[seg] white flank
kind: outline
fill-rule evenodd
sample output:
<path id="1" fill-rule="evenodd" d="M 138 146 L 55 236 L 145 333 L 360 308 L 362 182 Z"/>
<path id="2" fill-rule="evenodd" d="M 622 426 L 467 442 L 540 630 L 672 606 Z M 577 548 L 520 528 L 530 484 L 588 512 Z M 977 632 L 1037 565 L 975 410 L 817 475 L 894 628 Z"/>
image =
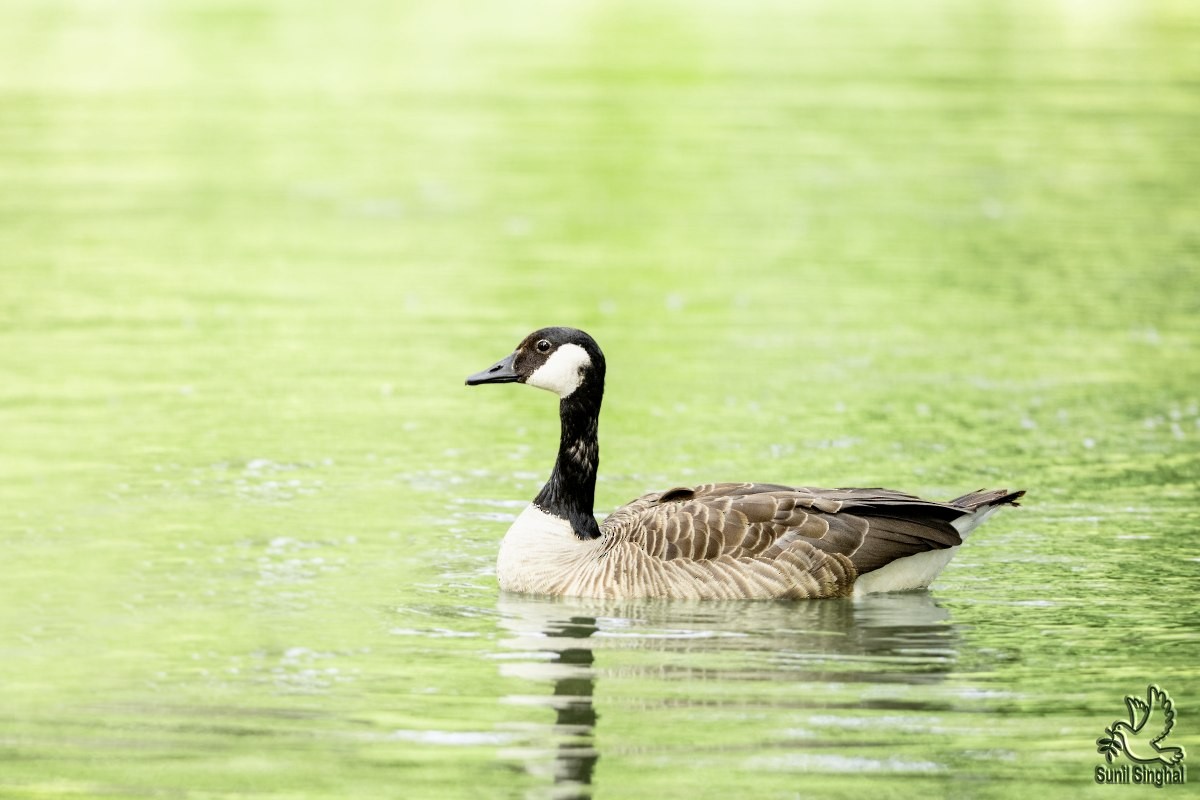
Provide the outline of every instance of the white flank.
<path id="1" fill-rule="evenodd" d="M 857 579 L 854 585 L 854 595 L 899 591 L 927 588 L 959 550 L 959 546 L 929 551 L 898 559 Z M 990 506 L 959 518 L 951 523 L 963 538 L 995 512 L 1002 506 Z"/>
<path id="2" fill-rule="evenodd" d="M 867 573 L 856 580 L 853 588 L 855 596 L 867 594 L 927 588 L 960 548 L 956 546 L 948 548 L 923 552 L 898 559 L 880 568 Z"/>
<path id="3" fill-rule="evenodd" d="M 583 381 L 583 368 L 591 362 L 586 350 L 578 345 L 569 343 L 561 346 L 549 357 L 545 363 L 530 375 L 526 382 L 528 385 L 548 390 L 557 394 L 562 398 L 569 397 Z"/>

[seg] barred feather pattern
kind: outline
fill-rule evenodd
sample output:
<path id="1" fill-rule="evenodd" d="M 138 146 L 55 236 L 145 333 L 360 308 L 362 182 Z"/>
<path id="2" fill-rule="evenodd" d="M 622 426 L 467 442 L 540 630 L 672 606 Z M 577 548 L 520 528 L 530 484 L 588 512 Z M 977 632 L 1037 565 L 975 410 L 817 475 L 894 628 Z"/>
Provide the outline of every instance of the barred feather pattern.
<path id="1" fill-rule="evenodd" d="M 1000 490 L 963 496 L 973 503 L 939 503 L 886 489 L 814 489 L 750 483 L 717 483 L 647 494 L 614 511 L 600 526 L 601 538 L 583 543 L 571 535 L 569 524 L 547 537 L 555 519 L 539 511 L 542 527 L 518 520 L 503 541 L 497 570 L 502 587 L 511 591 L 600 598 L 761 599 L 813 599 L 851 595 L 856 577 L 908 555 L 958 546 L 962 540 L 953 523 L 982 507 L 1014 503 L 1019 494 Z"/>

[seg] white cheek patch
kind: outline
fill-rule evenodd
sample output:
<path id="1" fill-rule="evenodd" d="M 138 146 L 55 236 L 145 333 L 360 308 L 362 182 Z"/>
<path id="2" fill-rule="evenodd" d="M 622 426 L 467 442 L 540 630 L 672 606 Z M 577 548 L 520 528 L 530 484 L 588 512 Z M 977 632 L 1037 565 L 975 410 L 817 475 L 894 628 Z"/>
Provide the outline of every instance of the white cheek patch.
<path id="1" fill-rule="evenodd" d="M 550 356 L 544 364 L 531 374 L 525 382 L 529 385 L 548 390 L 557 394 L 562 398 L 570 396 L 582 384 L 584 367 L 590 365 L 591 361 L 586 351 L 579 345 L 569 343 L 561 346 Z"/>

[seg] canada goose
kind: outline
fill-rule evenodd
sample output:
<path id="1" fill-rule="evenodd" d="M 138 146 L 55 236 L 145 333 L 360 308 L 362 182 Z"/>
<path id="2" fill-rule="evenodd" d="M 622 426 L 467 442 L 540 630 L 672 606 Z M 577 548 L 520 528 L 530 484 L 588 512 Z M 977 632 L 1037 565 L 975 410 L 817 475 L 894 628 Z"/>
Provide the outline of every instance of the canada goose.
<path id="1" fill-rule="evenodd" d="M 529 334 L 511 355 L 465 380 L 467 385 L 519 382 L 554 392 L 560 397 L 561 438 L 557 459 L 548 482 L 507 531 L 498 549 L 497 576 L 502 590 L 524 593 L 607 598 L 743 599 L 820 598 L 927 587 L 955 553 L 964 536 L 1002 505 L 1014 505 L 1024 491 L 974 491 L 945 504 L 886 489 L 820 489 L 756 483 L 716 483 L 649 493 L 615 510 L 599 525 L 592 511 L 599 460 L 598 423 L 604 387 L 605 359 L 591 336 L 572 327 L 547 327 Z"/>

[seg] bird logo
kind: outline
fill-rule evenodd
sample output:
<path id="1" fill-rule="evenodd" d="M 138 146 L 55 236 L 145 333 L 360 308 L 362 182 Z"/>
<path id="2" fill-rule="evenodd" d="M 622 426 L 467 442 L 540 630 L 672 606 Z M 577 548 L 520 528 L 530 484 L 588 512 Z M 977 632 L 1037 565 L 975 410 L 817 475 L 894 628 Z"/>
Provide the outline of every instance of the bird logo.
<path id="1" fill-rule="evenodd" d="M 1105 735 L 1096 740 L 1097 750 L 1110 764 L 1122 751 L 1130 761 L 1146 764 L 1160 762 L 1168 767 L 1179 764 L 1185 756 L 1184 747 L 1166 747 L 1162 745 L 1174 726 L 1175 712 L 1170 696 L 1157 685 L 1152 684 L 1147 687 L 1146 700 L 1131 695 L 1124 698 L 1129 720 L 1115 720 L 1105 731 Z"/>

